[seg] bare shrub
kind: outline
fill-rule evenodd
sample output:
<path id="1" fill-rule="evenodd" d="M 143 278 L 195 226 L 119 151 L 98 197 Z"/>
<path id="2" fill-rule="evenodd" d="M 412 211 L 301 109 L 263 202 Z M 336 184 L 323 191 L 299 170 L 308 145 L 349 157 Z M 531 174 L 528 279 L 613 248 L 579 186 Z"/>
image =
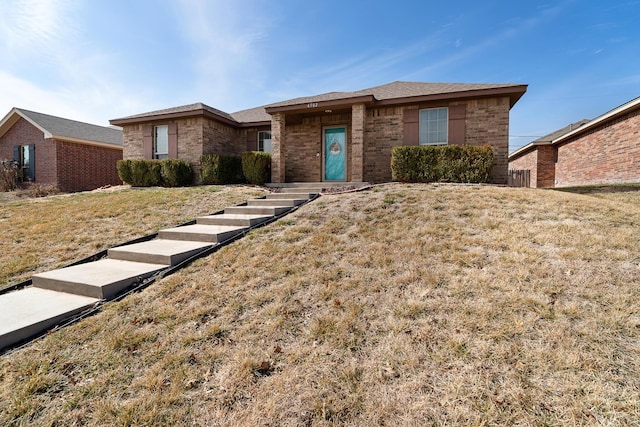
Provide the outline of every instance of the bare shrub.
<path id="1" fill-rule="evenodd" d="M 4 192 L 16 190 L 17 186 L 18 171 L 16 162 L 12 160 L 4 160 L 0 162 L 0 191 Z"/>

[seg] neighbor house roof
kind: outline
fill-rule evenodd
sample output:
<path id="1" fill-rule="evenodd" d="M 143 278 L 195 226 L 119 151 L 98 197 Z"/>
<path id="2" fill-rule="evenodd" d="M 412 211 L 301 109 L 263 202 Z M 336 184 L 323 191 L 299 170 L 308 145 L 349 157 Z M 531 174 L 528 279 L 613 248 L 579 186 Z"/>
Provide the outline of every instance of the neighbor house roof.
<path id="1" fill-rule="evenodd" d="M 626 114 L 632 111 L 640 108 L 640 97 L 639 97 L 619 106 L 600 116 L 599 116 L 580 127 L 564 134 L 556 138 L 552 141 L 553 144 L 557 144 L 565 141 L 572 137 L 594 128 L 599 125 L 608 122 Z"/>
<path id="2" fill-rule="evenodd" d="M 49 115 L 18 108 L 13 108 L 0 122 L 0 136 L 4 135 L 21 117 L 44 133 L 44 138 L 52 138 L 60 140 L 97 145 L 102 145 L 117 148 L 122 148 L 123 144 L 123 135 L 122 130 L 109 127 L 105 127 Z"/>
<path id="3" fill-rule="evenodd" d="M 591 120 L 587 119 L 583 119 L 577 122 L 572 123 L 564 127 L 539 138 L 519 148 L 509 155 L 509 160 L 511 160 L 522 155 L 535 147 L 535 146 L 552 144 L 554 140 L 562 136 L 583 126 Z"/>
<path id="4" fill-rule="evenodd" d="M 506 95 L 510 98 L 511 107 L 515 104 L 526 91 L 527 85 L 505 84 L 479 84 L 457 83 L 434 83 L 397 81 L 383 85 L 352 92 L 331 92 L 314 96 L 297 98 L 272 104 L 265 106 L 267 112 L 272 112 L 288 110 L 301 106 L 313 105 L 320 108 L 325 105 L 314 105 L 322 103 L 328 106 L 334 103 L 340 103 L 369 102 L 378 105 L 433 101 L 456 98 L 460 99 L 478 97 Z"/>

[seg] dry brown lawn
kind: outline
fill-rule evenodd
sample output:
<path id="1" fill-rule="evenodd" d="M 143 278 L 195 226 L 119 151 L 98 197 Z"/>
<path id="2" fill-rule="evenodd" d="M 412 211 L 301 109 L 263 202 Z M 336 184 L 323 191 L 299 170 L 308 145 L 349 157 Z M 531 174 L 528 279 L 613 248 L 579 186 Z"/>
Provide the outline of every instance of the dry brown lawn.
<path id="1" fill-rule="evenodd" d="M 33 274 L 57 268 L 104 250 L 114 245 L 157 232 L 161 228 L 189 221 L 199 215 L 207 214 L 244 201 L 248 198 L 264 194 L 261 190 L 250 187 L 234 187 L 206 186 L 186 188 L 172 188 L 134 189 L 124 186 L 110 189 L 74 194 L 59 195 L 42 198 L 17 198 L 14 193 L 0 193 L 0 289 L 27 279 Z"/>
<path id="2" fill-rule="evenodd" d="M 100 313 L 0 359 L 0 424 L 37 425 L 372 426 L 481 425 L 636 425 L 640 419 L 640 208 L 640 200 L 634 192 L 607 197 L 551 191 L 458 185 L 385 185 L 366 192 L 325 196 L 267 227 L 252 231 L 243 239 L 120 302 L 105 305 Z"/>

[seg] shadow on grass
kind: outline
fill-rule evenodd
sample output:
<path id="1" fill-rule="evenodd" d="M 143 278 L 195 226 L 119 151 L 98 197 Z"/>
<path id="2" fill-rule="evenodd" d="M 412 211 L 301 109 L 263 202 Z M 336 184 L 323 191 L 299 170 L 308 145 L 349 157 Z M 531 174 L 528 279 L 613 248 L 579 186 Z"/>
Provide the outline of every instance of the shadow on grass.
<path id="1" fill-rule="evenodd" d="M 627 184 L 617 184 L 599 185 L 585 186 L 573 187 L 553 188 L 552 190 L 572 193 L 579 194 L 596 194 L 609 193 L 632 192 L 640 192 L 640 183 L 631 183 Z"/>

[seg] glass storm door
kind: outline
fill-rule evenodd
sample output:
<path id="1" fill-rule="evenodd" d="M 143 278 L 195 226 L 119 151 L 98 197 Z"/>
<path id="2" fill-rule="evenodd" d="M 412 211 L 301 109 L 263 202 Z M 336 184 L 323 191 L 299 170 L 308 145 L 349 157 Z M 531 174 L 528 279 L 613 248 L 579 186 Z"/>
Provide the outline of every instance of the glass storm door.
<path id="1" fill-rule="evenodd" d="M 323 179 L 327 181 L 344 181 L 346 178 L 346 130 L 343 126 L 338 128 L 325 128 L 323 137 L 324 143 L 324 173 Z"/>

